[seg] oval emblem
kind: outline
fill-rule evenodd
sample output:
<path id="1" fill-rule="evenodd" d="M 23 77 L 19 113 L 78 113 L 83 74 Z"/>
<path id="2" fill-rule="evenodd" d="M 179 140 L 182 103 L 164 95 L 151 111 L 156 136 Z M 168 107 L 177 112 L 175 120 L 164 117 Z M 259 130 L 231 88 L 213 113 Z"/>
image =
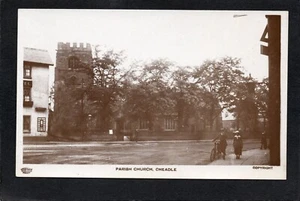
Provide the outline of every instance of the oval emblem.
<path id="1" fill-rule="evenodd" d="M 29 168 L 25 167 L 21 169 L 22 173 L 27 174 L 28 174 L 32 172 L 32 168 Z"/>

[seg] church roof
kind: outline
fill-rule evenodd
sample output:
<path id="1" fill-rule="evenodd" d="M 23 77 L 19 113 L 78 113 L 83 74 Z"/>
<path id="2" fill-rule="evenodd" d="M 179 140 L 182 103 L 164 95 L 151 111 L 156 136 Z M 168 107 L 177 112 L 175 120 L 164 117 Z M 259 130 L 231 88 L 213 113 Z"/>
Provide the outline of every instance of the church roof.
<path id="1" fill-rule="evenodd" d="M 53 63 L 50 56 L 48 51 L 47 50 L 31 48 L 25 47 L 24 50 L 24 61 L 38 63 L 44 64 L 53 65 Z"/>

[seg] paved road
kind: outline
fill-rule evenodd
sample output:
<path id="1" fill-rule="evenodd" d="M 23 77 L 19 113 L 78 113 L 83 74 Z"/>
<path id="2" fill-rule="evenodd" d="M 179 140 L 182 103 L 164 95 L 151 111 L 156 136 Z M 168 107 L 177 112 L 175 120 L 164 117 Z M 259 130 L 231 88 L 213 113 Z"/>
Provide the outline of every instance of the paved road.
<path id="1" fill-rule="evenodd" d="M 26 164 L 120 164 L 143 165 L 205 165 L 210 163 L 209 158 L 213 143 L 210 141 L 163 141 L 123 142 L 54 142 L 31 144 L 24 144 L 24 154 L 23 163 Z M 244 150 L 256 149 L 260 147 L 259 140 L 244 140 Z M 227 153 L 229 154 L 233 153 L 232 142 L 228 141 Z"/>

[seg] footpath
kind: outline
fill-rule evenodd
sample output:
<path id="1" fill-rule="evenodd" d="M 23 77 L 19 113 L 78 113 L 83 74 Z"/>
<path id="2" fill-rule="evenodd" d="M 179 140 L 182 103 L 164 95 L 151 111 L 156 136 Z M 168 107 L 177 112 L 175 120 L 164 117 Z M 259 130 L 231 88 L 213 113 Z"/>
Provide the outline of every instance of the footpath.
<path id="1" fill-rule="evenodd" d="M 227 155 L 226 156 L 224 161 L 222 158 L 216 160 L 209 164 L 210 165 L 268 165 L 269 163 L 269 158 L 270 156 L 269 151 L 268 149 L 264 150 L 258 149 L 250 149 L 252 150 L 243 151 L 242 155 L 240 159 L 236 159 L 236 158 L 235 154 L 231 153 Z"/>

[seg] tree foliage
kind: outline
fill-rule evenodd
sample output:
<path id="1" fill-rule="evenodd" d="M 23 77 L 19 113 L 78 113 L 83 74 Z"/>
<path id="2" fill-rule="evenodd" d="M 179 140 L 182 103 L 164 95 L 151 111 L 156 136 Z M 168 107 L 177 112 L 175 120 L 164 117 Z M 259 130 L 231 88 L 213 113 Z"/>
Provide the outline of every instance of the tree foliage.
<path id="1" fill-rule="evenodd" d="M 255 98 L 254 96 L 256 106 L 258 111 L 258 115 L 263 118 L 264 128 L 265 129 L 266 129 L 267 113 L 268 109 L 269 91 L 269 80 L 268 78 L 264 78 L 262 82 L 258 83 L 257 84 L 255 90 Z"/>
<path id="2" fill-rule="evenodd" d="M 110 128 L 112 120 L 116 114 L 116 109 L 115 105 L 118 104 L 118 100 L 122 94 L 122 90 L 120 86 L 122 80 L 125 75 L 120 69 L 120 66 L 124 60 L 124 56 L 123 52 L 116 52 L 112 50 L 103 51 L 96 45 L 95 52 L 95 56 L 93 60 L 92 68 L 94 73 L 93 84 L 89 90 L 87 94 L 88 99 L 90 102 L 90 107 L 94 109 L 90 112 L 92 113 L 96 120 L 96 127 L 102 130 L 106 130 Z"/>
<path id="3" fill-rule="evenodd" d="M 123 52 L 116 52 L 112 50 L 105 51 L 96 46 L 93 61 L 91 66 L 87 68 L 90 75 L 91 82 L 77 86 L 70 84 L 70 82 L 61 83 L 57 92 L 65 94 L 64 98 L 54 102 L 65 106 L 54 112 L 60 115 L 56 120 L 61 127 L 66 128 L 79 129 L 88 114 L 92 115 L 96 122 L 95 126 L 102 130 L 107 130 L 112 127 L 112 122 L 122 118 L 132 122 L 140 120 L 144 120 L 148 122 L 150 131 L 157 129 L 155 123 L 158 115 L 169 116 L 176 116 L 177 126 L 178 130 L 182 130 L 189 125 L 189 120 L 192 118 L 203 121 L 210 129 L 213 129 L 214 123 L 220 116 L 224 109 L 234 114 L 238 121 L 246 127 L 255 127 L 258 115 L 265 115 L 267 110 L 268 86 L 268 79 L 259 84 L 250 76 L 245 76 L 243 68 L 240 59 L 229 57 L 211 60 L 206 60 L 202 65 L 193 67 L 185 66 L 176 66 L 171 62 L 165 59 L 157 59 L 147 63 L 134 63 L 127 69 L 122 66 L 125 58 Z M 248 83 L 254 83 L 251 87 Z M 256 85 L 255 92 L 253 87 Z"/>
<path id="4" fill-rule="evenodd" d="M 142 68 L 135 73 L 136 74 L 131 74 L 131 79 L 136 82 L 126 82 L 125 91 L 124 96 L 125 102 L 123 106 L 123 111 L 125 116 L 134 121 L 138 119 L 143 119 L 149 121 L 150 129 L 152 129 L 155 118 L 157 114 L 161 114 L 172 113 L 172 101 L 169 95 L 168 86 L 167 88 L 168 79 L 169 67 L 173 64 L 165 60 L 159 59 L 161 60 L 155 60 L 149 63 L 143 64 Z"/>
<path id="5" fill-rule="evenodd" d="M 224 109 L 229 109 L 236 106 L 235 98 L 239 95 L 239 84 L 245 79 L 244 76 L 243 69 L 240 65 L 240 59 L 229 57 L 227 57 L 216 60 L 209 60 L 205 61 L 202 65 L 194 70 L 193 74 L 194 82 L 198 87 L 203 89 L 203 93 L 202 93 L 205 104 L 205 113 L 208 115 L 209 119 L 210 128 L 212 128 L 213 121 L 219 116 Z"/>

